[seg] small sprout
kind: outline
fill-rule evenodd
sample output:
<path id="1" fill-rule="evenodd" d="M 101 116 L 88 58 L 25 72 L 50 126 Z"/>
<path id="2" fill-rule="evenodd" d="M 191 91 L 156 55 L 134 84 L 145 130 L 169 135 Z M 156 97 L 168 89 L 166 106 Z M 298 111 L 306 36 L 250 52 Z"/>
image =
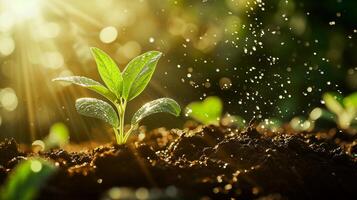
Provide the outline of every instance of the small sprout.
<path id="1" fill-rule="evenodd" d="M 62 81 L 71 83 L 93 90 L 109 100 L 111 104 L 105 101 L 93 98 L 81 98 L 76 100 L 76 111 L 85 116 L 97 118 L 109 123 L 114 129 L 116 140 L 118 144 L 125 144 L 132 131 L 136 129 L 140 121 L 144 118 L 155 113 L 164 112 L 177 116 L 180 114 L 181 110 L 177 102 L 169 98 L 161 98 L 147 103 L 135 113 L 131 121 L 131 127 L 126 133 L 124 130 L 124 120 L 127 103 L 139 95 L 147 86 L 154 72 L 159 59 L 163 53 L 156 51 L 150 51 L 139 56 L 130 61 L 122 73 L 120 71 L 113 59 L 100 49 L 96 48 L 90 48 L 95 59 L 101 78 L 105 84 L 105 86 L 100 83 L 88 78 L 79 76 L 61 77 L 52 80 L 56 81 Z M 114 108 L 110 105 L 113 104 Z"/>
<path id="2" fill-rule="evenodd" d="M 330 93 L 326 93 L 323 95 L 323 99 L 327 108 L 332 112 L 336 114 L 338 113 L 342 113 L 344 109 L 343 107 L 342 100 L 343 96 L 342 98 L 339 94 Z"/>
<path id="3" fill-rule="evenodd" d="M 212 97 L 207 97 L 204 101 L 200 102 L 193 102 L 186 106 L 186 115 L 191 117 L 197 121 L 203 124 L 207 125 L 209 124 L 218 125 L 222 114 L 222 110 L 223 106 L 221 101 L 218 97 L 210 96 Z"/>
<path id="4" fill-rule="evenodd" d="M 357 92 L 345 97 L 343 97 L 337 94 L 330 93 L 326 93 L 323 95 L 323 99 L 328 110 L 335 114 L 335 120 L 338 125 L 341 129 L 349 130 L 349 129 L 355 127 L 353 126 L 357 124 Z"/>
<path id="5" fill-rule="evenodd" d="M 26 200 L 30 200 L 35 199 L 40 188 L 44 183 L 56 170 L 53 164 L 43 160 L 31 158 L 20 163 L 16 167 L 12 172 L 7 179 L 2 189 L 1 187 L 0 199 L 5 200 L 19 200 L 17 199 Z"/>
<path id="6" fill-rule="evenodd" d="M 210 96 L 212 97 L 208 97 L 201 102 L 193 102 L 186 106 L 186 108 L 185 115 L 192 118 L 197 121 L 205 125 L 215 125 L 230 126 L 234 126 L 241 129 L 242 128 L 246 126 L 245 121 L 242 117 L 235 115 L 231 115 L 227 112 L 223 117 L 222 114 L 223 106 L 222 102 L 220 98 L 215 96 Z"/>

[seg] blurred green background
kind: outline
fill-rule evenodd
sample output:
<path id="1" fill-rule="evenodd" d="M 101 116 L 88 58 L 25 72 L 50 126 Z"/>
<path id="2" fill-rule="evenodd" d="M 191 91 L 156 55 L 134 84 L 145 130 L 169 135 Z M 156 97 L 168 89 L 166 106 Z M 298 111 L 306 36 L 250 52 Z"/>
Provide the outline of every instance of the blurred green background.
<path id="1" fill-rule="evenodd" d="M 46 136 L 52 123 L 64 122 L 70 129 L 72 142 L 93 139 L 107 141 L 113 135 L 105 124 L 94 119 L 85 118 L 76 113 L 74 107 L 74 99 L 85 96 L 98 96 L 82 88 L 50 82 L 53 77 L 73 74 L 86 76 L 100 81 L 94 61 L 91 57 L 88 47 L 95 46 L 101 48 L 114 58 L 122 70 L 130 59 L 148 50 L 158 50 L 164 53 L 148 89 L 128 107 L 129 115 L 135 112 L 144 102 L 164 96 L 176 99 L 182 107 L 193 101 L 201 100 L 208 96 L 218 96 L 223 100 L 225 112 L 243 117 L 248 120 L 254 117 L 263 119 L 276 118 L 287 121 L 298 115 L 306 115 L 317 106 L 322 106 L 321 95 L 328 91 L 335 91 L 345 96 L 357 90 L 357 57 L 356 53 L 357 21 L 357 0 L 328 0 L 322 1 L 300 0 L 204 0 L 198 1 L 176 0 L 95 0 L 91 1 L 75 0 L 0 0 L 0 138 L 13 137 L 22 142 L 29 142 Z M 180 119 L 164 115 L 157 115 L 142 122 L 150 129 L 161 126 L 182 128 L 183 124 L 187 119 L 183 115 Z"/>

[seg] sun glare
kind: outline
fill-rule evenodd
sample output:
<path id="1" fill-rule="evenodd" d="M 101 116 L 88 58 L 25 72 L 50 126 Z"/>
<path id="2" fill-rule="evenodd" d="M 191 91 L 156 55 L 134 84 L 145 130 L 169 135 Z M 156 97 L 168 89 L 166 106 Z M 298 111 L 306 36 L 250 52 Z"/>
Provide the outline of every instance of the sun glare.
<path id="1" fill-rule="evenodd" d="M 41 0 L 0 0 L 2 9 L 8 12 L 9 16 L 13 18 L 17 21 L 21 21 L 38 16 L 40 9 Z"/>

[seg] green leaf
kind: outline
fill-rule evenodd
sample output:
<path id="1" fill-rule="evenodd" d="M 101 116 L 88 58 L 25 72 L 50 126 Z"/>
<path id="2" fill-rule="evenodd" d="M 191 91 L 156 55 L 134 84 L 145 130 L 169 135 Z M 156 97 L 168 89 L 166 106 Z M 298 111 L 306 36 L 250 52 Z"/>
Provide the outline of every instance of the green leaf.
<path id="1" fill-rule="evenodd" d="M 155 51 L 150 51 L 137 57 L 130 61 L 126 67 L 123 72 L 123 95 L 122 93 L 123 98 L 129 101 L 133 99 L 141 93 L 145 88 L 150 80 L 155 69 L 158 61 L 162 54 L 161 52 Z"/>
<path id="2" fill-rule="evenodd" d="M 220 117 L 221 117 L 222 113 L 222 108 L 223 108 L 221 100 L 217 97 L 208 97 L 202 102 L 193 102 L 189 104 L 186 108 L 186 114 L 196 120 L 202 123 L 207 125 L 209 124 L 213 124 L 218 125 Z"/>
<path id="3" fill-rule="evenodd" d="M 5 200 L 30 200 L 35 199 L 40 188 L 49 177 L 51 175 L 56 171 L 56 168 L 50 163 L 40 159 L 30 159 L 20 163 L 11 173 L 7 179 L 5 184 L 0 194 L 0 199 Z"/>
<path id="4" fill-rule="evenodd" d="M 172 99 L 168 98 L 160 98 L 147 103 L 142 106 L 134 115 L 131 121 L 132 124 L 137 124 L 144 118 L 148 116 L 156 113 L 165 112 L 171 114 L 178 117 L 181 111 L 180 107 L 177 102 Z"/>
<path id="5" fill-rule="evenodd" d="M 352 108 L 356 108 L 357 110 L 357 92 L 353 93 L 343 99 L 343 103 L 344 105 L 347 109 Z"/>
<path id="6" fill-rule="evenodd" d="M 111 101 L 114 102 L 116 98 L 115 94 L 114 94 L 110 91 L 104 86 L 96 81 L 93 80 L 89 78 L 80 76 L 71 76 L 67 77 L 59 77 L 52 80 L 53 81 L 60 81 L 67 82 L 81 86 L 89 89 L 96 92 Z"/>
<path id="7" fill-rule="evenodd" d="M 97 64 L 98 70 L 101 77 L 104 82 L 109 89 L 111 91 L 120 99 L 121 95 L 123 87 L 123 78 L 121 73 L 118 67 L 113 59 L 103 51 L 97 48 L 93 47 L 92 46 L 91 50 L 93 57 L 94 57 Z"/>
<path id="8" fill-rule="evenodd" d="M 100 119 L 110 124 L 114 127 L 118 127 L 119 123 L 118 117 L 117 114 L 111 105 L 104 101 L 98 99 L 92 98 L 81 98 L 76 100 L 76 105 L 75 105 L 77 112 L 85 116 L 91 117 L 95 118 Z"/>
<path id="9" fill-rule="evenodd" d="M 344 109 L 342 105 L 339 101 L 340 97 L 336 94 L 329 93 L 325 93 L 323 96 L 323 99 L 327 108 L 332 112 L 338 115 L 338 114 L 342 113 Z"/>

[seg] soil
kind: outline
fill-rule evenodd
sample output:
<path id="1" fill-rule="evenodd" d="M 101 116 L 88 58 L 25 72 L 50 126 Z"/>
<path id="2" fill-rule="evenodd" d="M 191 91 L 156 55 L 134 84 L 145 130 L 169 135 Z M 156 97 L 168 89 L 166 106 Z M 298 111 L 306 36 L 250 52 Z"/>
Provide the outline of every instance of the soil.
<path id="1" fill-rule="evenodd" d="M 357 199 L 357 141 L 355 137 L 348 137 L 340 131 L 332 131 L 321 133 L 293 133 L 285 134 L 259 133 L 253 125 L 242 131 L 233 128 L 225 127 L 208 126 L 199 127 L 189 130 L 175 130 L 167 131 L 161 128 L 148 133 L 145 138 L 135 136 L 125 145 L 120 146 L 113 144 L 109 144 L 85 151 L 77 152 L 71 152 L 61 149 L 56 149 L 38 154 L 21 150 L 13 139 L 3 141 L 0 145 L 0 180 L 2 184 L 9 172 L 17 163 L 31 156 L 40 156 L 54 162 L 58 166 L 59 170 L 40 191 L 39 199 L 109 199 L 105 192 L 112 187 L 141 188 L 159 188 L 150 192 L 156 191 L 163 195 L 163 199 L 258 199 L 262 200 L 271 199 L 277 200 L 290 199 Z"/>

